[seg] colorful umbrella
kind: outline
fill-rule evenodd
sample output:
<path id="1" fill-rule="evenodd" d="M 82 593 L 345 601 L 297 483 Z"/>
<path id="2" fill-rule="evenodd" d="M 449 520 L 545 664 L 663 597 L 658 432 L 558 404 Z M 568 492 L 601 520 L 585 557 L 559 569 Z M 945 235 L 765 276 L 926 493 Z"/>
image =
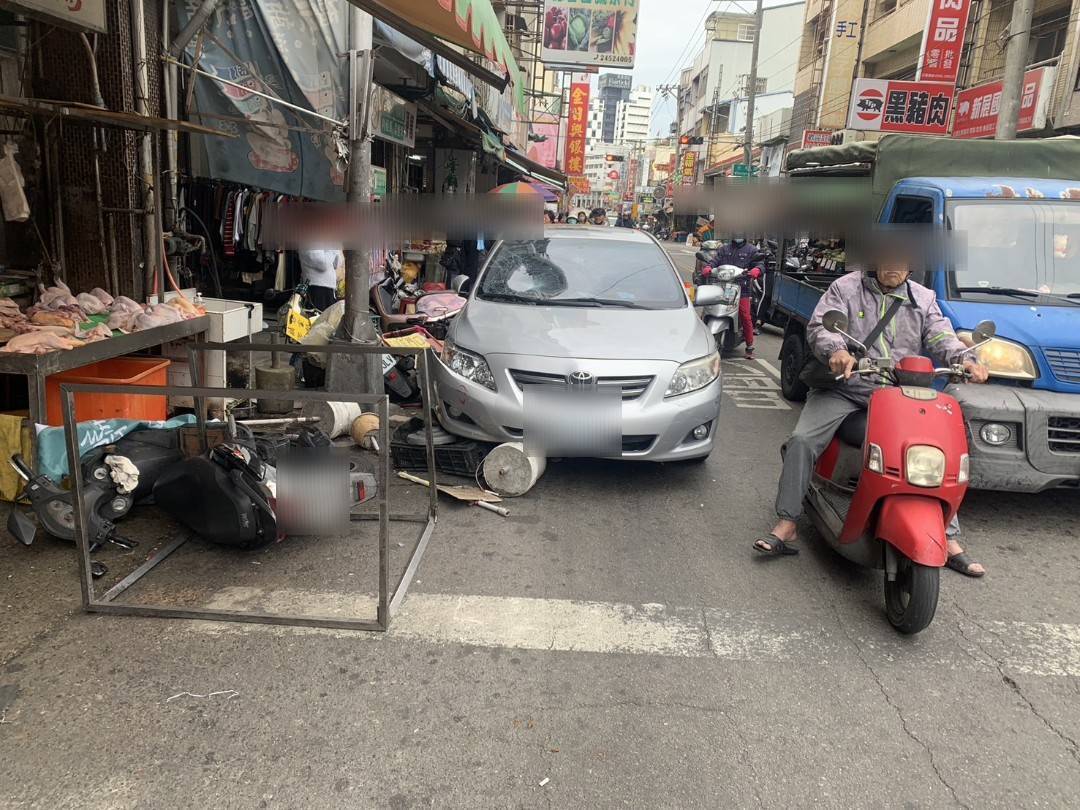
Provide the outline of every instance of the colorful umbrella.
<path id="1" fill-rule="evenodd" d="M 526 195 L 539 195 L 543 197 L 546 202 L 554 202 L 558 199 L 556 194 L 546 187 L 538 184 L 520 181 L 501 185 L 494 188 L 488 193 L 495 194 Z"/>

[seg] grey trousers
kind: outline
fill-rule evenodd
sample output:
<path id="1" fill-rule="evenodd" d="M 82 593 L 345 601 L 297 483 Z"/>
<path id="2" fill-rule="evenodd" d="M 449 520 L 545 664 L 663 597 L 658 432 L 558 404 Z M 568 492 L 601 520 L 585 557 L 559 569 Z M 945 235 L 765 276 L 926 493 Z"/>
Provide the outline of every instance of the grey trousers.
<path id="1" fill-rule="evenodd" d="M 782 448 L 783 466 L 778 488 L 775 508 L 778 518 L 796 521 L 802 515 L 804 498 L 808 490 L 816 463 L 832 439 L 841 424 L 848 415 L 861 409 L 865 406 L 836 392 L 812 389 L 809 394 L 793 433 Z M 961 532 L 955 516 L 947 528 L 948 537 L 955 537 Z"/>

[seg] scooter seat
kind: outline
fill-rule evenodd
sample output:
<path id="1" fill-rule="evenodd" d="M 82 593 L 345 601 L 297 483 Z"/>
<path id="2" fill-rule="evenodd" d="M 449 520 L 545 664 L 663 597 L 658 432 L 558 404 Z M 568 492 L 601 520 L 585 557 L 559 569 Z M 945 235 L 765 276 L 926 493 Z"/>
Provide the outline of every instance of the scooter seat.
<path id="1" fill-rule="evenodd" d="M 843 443 L 856 448 L 861 448 L 865 442 L 868 410 L 862 409 L 848 415 L 841 424 L 837 432 L 837 436 Z"/>

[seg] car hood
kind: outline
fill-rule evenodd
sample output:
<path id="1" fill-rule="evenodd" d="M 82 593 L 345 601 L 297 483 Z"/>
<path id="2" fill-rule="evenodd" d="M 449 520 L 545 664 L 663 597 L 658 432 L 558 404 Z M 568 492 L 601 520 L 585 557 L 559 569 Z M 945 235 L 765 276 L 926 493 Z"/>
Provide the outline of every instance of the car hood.
<path id="1" fill-rule="evenodd" d="M 1080 348 L 1080 333 L 1076 328 L 1077 316 L 1080 311 L 1080 306 L 1039 306 L 1019 304 L 990 304 L 978 302 L 949 301 L 946 305 L 955 319 L 958 330 L 971 329 L 981 320 L 987 319 L 995 321 L 997 336 L 1031 347 L 1066 348 Z"/>
<path id="2" fill-rule="evenodd" d="M 538 306 L 488 302 L 474 298 L 453 323 L 449 336 L 459 346 L 483 354 L 503 354 L 590 359 L 641 359 L 683 362 L 708 354 L 711 349 L 711 336 L 693 310 L 686 308 L 667 310 L 640 310 L 594 307 Z"/>

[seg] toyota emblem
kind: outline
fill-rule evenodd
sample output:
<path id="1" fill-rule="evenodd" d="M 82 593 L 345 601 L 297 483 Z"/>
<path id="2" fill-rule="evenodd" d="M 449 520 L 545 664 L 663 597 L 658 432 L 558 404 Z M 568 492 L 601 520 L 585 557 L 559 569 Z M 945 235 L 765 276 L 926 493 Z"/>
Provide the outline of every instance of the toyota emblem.
<path id="1" fill-rule="evenodd" d="M 569 375 L 568 379 L 571 386 L 585 386 L 594 384 L 595 378 L 591 373 L 583 371 L 575 371 Z"/>

